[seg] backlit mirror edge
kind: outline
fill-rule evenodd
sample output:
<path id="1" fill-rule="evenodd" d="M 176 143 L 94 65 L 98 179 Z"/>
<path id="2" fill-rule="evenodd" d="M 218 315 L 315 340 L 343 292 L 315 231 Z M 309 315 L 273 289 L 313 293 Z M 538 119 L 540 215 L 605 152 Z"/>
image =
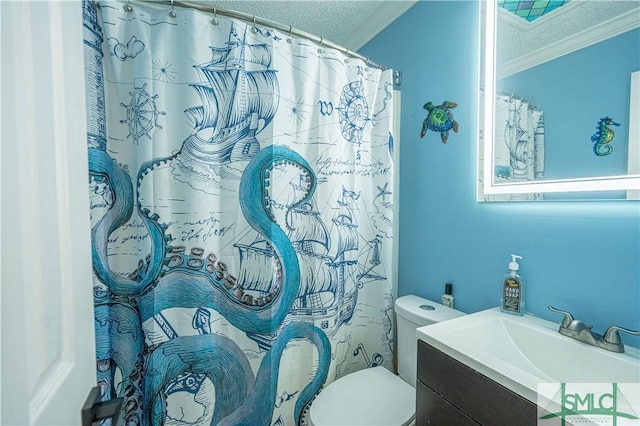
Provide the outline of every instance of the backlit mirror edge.
<path id="1" fill-rule="evenodd" d="M 624 190 L 628 191 L 626 200 L 640 200 L 640 174 L 592 178 L 557 180 L 549 180 L 542 182 L 528 182 L 493 185 L 494 158 L 493 151 L 495 100 L 496 59 L 495 55 L 496 43 L 495 37 L 496 33 L 497 0 L 484 0 L 482 5 L 486 7 L 483 15 L 484 35 L 484 79 L 483 83 L 485 96 L 483 96 L 484 100 L 480 103 L 484 113 L 479 113 L 483 127 L 479 136 L 483 155 L 483 181 L 478 183 L 484 195 L 546 193 Z M 637 127 L 634 132 L 630 129 L 629 137 L 640 137 Z M 637 98 L 632 100 L 637 103 Z M 479 197 L 478 201 L 484 201 Z"/>

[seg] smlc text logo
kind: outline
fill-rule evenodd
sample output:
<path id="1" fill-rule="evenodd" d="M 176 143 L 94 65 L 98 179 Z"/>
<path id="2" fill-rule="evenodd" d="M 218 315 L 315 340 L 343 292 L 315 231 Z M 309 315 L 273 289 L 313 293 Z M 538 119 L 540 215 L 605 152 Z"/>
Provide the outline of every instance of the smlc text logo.
<path id="1" fill-rule="evenodd" d="M 640 426 L 640 383 L 539 383 L 538 388 L 537 400 L 538 410 L 538 426 L 600 425 L 615 426 Z"/>

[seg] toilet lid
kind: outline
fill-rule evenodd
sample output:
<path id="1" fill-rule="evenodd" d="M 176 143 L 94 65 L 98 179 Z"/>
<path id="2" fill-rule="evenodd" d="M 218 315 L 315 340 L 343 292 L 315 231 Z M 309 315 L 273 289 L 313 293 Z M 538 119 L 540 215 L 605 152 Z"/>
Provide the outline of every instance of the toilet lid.
<path id="1" fill-rule="evenodd" d="M 309 415 L 312 426 L 327 426 L 331 425 L 350 426 L 363 425 L 370 426 L 379 425 L 383 426 L 396 425 L 403 426 L 408 424 L 415 418 L 415 389 L 399 377 L 381 366 L 362 370 L 345 376 L 332 383 L 320 392 L 318 397 L 312 402 Z"/>

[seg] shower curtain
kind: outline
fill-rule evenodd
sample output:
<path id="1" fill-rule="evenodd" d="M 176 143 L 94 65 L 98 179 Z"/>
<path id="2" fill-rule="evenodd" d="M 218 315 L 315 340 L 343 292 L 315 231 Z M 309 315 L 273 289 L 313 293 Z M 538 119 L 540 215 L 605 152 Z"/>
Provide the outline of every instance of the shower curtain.
<path id="1" fill-rule="evenodd" d="M 499 181 L 508 181 L 512 182 L 537 180 L 544 177 L 544 127 L 543 112 L 539 110 L 531 103 L 512 95 L 497 95 L 496 100 L 496 128 L 495 135 L 496 143 L 494 148 L 495 156 L 495 178 Z"/>
<path id="2" fill-rule="evenodd" d="M 498 183 L 512 183 L 517 182 L 539 180 L 544 178 L 544 114 L 531 103 L 513 94 L 497 94 L 495 106 L 494 181 Z M 504 197 L 520 200 L 542 199 L 542 194 L 495 195 L 490 201 L 504 200 Z"/>
<path id="3" fill-rule="evenodd" d="M 392 70 L 371 69 L 362 61 L 310 41 L 260 25 L 190 9 L 133 2 L 83 2 L 84 15 L 94 291 L 98 381 L 105 399 L 124 397 L 124 424 L 207 425 L 307 425 L 309 404 L 322 387 L 349 372 L 380 365 L 393 370 L 392 281 L 391 273 L 393 188 Z"/>

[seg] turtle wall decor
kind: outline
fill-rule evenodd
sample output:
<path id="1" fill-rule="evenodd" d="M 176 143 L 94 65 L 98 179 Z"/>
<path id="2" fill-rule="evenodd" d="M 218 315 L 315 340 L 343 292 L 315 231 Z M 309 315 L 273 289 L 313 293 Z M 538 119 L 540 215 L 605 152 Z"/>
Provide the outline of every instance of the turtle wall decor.
<path id="1" fill-rule="evenodd" d="M 436 132 L 440 132 L 442 142 L 446 144 L 449 136 L 449 130 L 452 130 L 457 133 L 458 131 L 458 123 L 453 118 L 451 110 L 457 106 L 456 102 L 444 101 L 441 105 L 435 106 L 432 102 L 428 102 L 422 106 L 429 112 L 423 122 L 420 134 L 421 139 L 425 135 L 427 130 L 431 130 Z"/>

